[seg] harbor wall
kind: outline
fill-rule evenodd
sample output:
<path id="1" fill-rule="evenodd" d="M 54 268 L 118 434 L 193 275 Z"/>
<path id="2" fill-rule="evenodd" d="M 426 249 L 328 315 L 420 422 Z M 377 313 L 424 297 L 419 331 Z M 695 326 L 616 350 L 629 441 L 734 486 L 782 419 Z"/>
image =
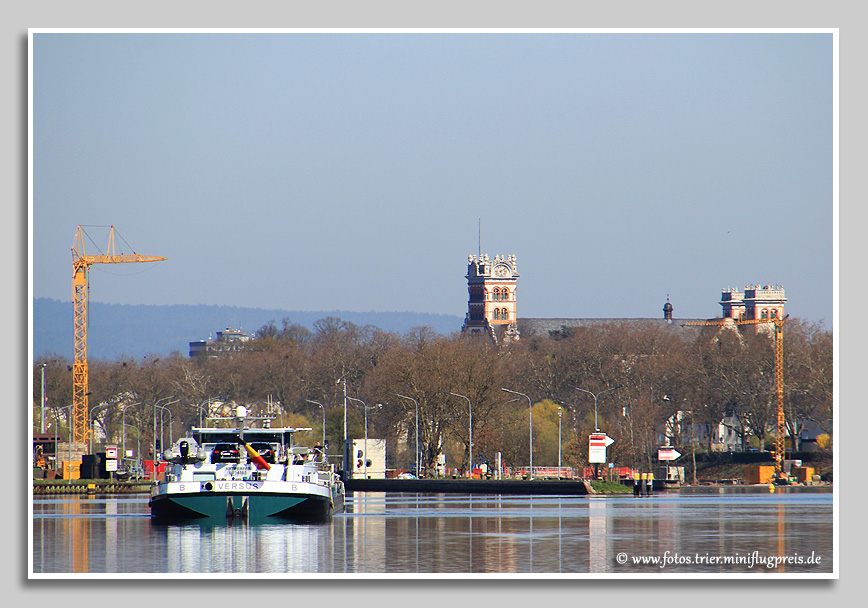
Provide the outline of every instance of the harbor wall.
<path id="1" fill-rule="evenodd" d="M 345 479 L 346 492 L 394 492 L 429 493 L 495 494 L 534 495 L 586 495 L 595 493 L 589 482 L 581 480 L 577 481 L 541 480 L 482 480 L 460 479 Z"/>

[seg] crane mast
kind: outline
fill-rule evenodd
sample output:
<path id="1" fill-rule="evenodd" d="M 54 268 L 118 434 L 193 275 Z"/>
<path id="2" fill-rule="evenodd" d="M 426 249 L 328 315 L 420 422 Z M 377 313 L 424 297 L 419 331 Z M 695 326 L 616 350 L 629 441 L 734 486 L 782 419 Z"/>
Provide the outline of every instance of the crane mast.
<path id="1" fill-rule="evenodd" d="M 775 339 L 774 343 L 775 365 L 776 413 L 775 460 L 775 477 L 780 479 L 783 469 L 783 461 L 785 448 L 784 441 L 786 430 L 783 401 L 783 327 L 788 315 L 782 319 L 778 317 L 766 319 L 723 319 L 711 321 L 689 321 L 683 324 L 689 326 L 715 326 L 722 327 L 728 320 L 737 325 L 746 325 L 773 324 L 775 328 Z"/>
<path id="2" fill-rule="evenodd" d="M 110 227 L 107 253 L 98 255 L 86 255 L 83 228 L 79 224 L 72 249 L 73 267 L 72 285 L 73 289 L 74 335 L 73 392 L 72 420 L 70 426 L 71 441 L 85 442 L 89 439 L 88 402 L 88 375 L 87 342 L 89 275 L 90 266 L 99 263 L 123 263 L 164 261 L 166 258 L 159 256 L 148 256 L 135 253 L 129 254 L 116 254 L 114 225 Z"/>

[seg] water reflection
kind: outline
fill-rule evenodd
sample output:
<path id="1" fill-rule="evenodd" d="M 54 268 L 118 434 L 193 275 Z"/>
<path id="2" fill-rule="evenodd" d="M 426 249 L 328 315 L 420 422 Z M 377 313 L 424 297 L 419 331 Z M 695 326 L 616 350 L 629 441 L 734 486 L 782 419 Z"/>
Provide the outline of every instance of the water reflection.
<path id="1" fill-rule="evenodd" d="M 605 499 L 591 499 L 589 502 L 589 515 L 588 519 L 589 539 L 589 570 L 592 572 L 608 572 L 607 541 L 606 527 L 607 521 L 606 504 Z"/>
<path id="2" fill-rule="evenodd" d="M 358 493 L 348 500 L 348 511 L 323 524 L 208 524 L 160 525 L 150 521 L 146 498 L 91 498 L 33 499 L 33 573 L 167 573 L 192 574 L 243 573 L 415 574 L 438 573 L 593 574 L 643 572 L 796 572 L 831 573 L 833 549 L 832 494 L 826 491 L 765 493 L 735 489 L 700 488 L 646 498 L 485 496 Z M 708 563 L 718 557 L 755 554 L 766 558 L 813 554 L 821 558 L 819 563 L 800 565 L 777 563 L 773 569 L 746 563 L 725 565 Z M 705 563 L 641 563 L 635 560 L 662 555 L 705 559 Z"/>

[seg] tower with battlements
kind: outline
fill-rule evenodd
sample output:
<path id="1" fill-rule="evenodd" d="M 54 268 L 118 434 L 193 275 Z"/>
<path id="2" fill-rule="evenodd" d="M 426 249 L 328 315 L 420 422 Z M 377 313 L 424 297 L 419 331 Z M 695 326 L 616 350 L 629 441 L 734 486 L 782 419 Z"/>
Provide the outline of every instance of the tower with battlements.
<path id="1" fill-rule="evenodd" d="M 745 286 L 744 292 L 730 288 L 722 291 L 721 304 L 723 317 L 738 320 L 755 320 L 785 318 L 785 289 L 781 286 L 764 285 Z M 757 331 L 765 331 L 769 329 L 764 324 L 755 326 Z"/>
<path id="2" fill-rule="evenodd" d="M 499 344 L 506 343 L 518 339 L 516 296 L 518 274 L 515 255 L 502 256 L 498 255 L 492 260 L 486 255 L 468 256 L 468 268 L 466 276 L 468 283 L 468 309 L 462 329 L 462 335 L 488 338 Z"/>

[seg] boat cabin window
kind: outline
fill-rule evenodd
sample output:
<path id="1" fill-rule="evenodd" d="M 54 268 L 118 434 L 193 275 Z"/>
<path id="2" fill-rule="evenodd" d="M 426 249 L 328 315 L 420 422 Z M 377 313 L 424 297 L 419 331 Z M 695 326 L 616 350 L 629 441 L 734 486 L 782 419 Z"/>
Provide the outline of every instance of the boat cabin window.
<path id="1" fill-rule="evenodd" d="M 267 443 L 281 447 L 280 451 L 293 445 L 293 431 L 283 431 L 272 429 L 246 429 L 243 433 L 244 440 L 249 444 L 254 443 Z M 207 451 L 213 448 L 217 443 L 239 443 L 240 433 L 232 429 L 203 429 L 195 428 L 192 433 L 193 439 Z"/>

